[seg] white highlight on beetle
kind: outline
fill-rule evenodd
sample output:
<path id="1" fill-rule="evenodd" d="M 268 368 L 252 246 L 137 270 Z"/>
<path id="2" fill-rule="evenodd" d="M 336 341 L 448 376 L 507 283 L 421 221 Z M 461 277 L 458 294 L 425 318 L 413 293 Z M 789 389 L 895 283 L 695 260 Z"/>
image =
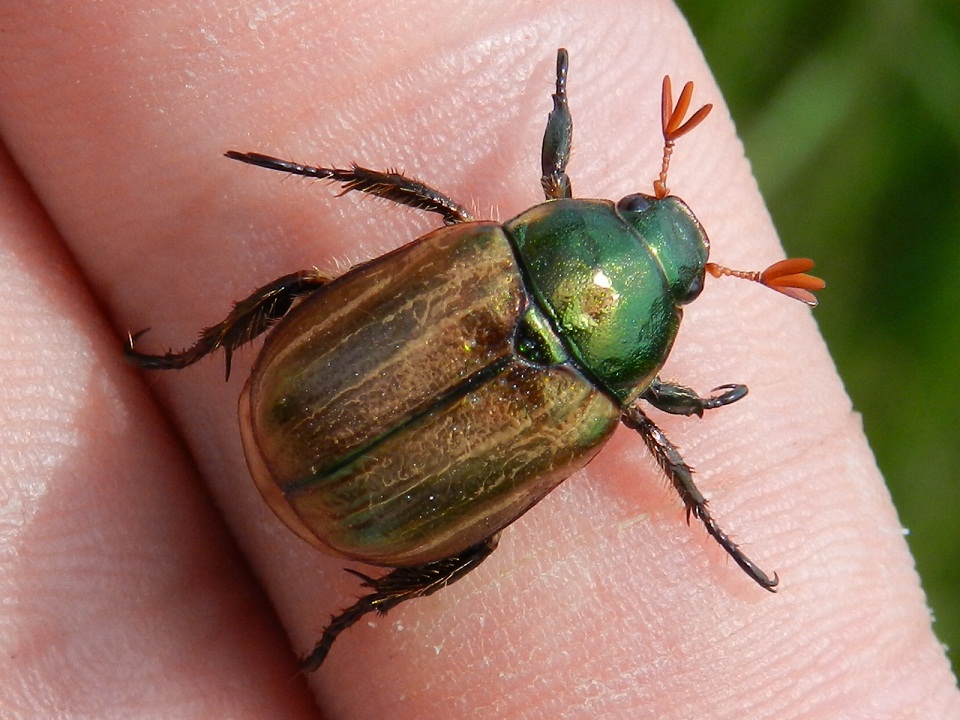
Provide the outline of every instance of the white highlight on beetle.
<path id="1" fill-rule="evenodd" d="M 611 280 L 602 269 L 598 269 L 593 276 L 593 281 L 596 286 L 607 289 L 612 288 L 612 282 Z"/>

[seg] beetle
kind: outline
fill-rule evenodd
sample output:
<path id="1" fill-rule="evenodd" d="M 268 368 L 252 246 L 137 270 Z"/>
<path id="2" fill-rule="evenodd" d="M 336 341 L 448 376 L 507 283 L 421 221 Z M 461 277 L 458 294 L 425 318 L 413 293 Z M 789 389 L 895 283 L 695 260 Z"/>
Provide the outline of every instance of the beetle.
<path id="1" fill-rule="evenodd" d="M 557 52 L 556 83 L 541 149 L 543 202 L 503 224 L 476 220 L 462 205 L 429 186 L 397 172 L 379 172 L 355 165 L 345 169 L 302 165 L 259 153 L 228 151 L 226 157 L 263 168 L 341 183 L 344 192 L 358 191 L 442 216 L 444 226 L 381 257 L 359 264 L 335 279 L 311 269 L 286 275 L 256 290 L 186 350 L 153 355 L 134 349 L 139 334 L 129 336 L 124 355 L 145 369 L 181 369 L 222 348 L 229 380 L 232 352 L 270 330 L 238 402 L 245 457 L 259 491 L 277 516 L 303 539 L 329 554 L 390 569 L 378 578 L 350 569 L 371 592 L 333 618 L 301 665 L 306 672 L 319 668 L 339 634 L 369 612 L 385 613 L 408 599 L 427 596 L 467 575 L 493 552 L 504 529 L 595 456 L 620 422 L 638 433 L 687 509 L 757 585 L 774 592 L 779 579 L 762 571 L 717 524 L 678 450 L 642 409 L 641 401 L 670 414 L 695 415 L 737 402 L 748 392 L 743 384 L 720 385 L 706 396 L 657 376 L 671 351 L 685 305 L 700 295 L 706 275 L 746 277 L 813 306 L 822 281 L 805 273 L 814 265 L 807 259 L 785 259 L 761 273 L 736 271 L 708 262 L 709 239 L 688 205 L 667 190 L 667 172 L 675 141 L 703 121 L 712 107 L 706 104 L 685 121 L 694 85 L 687 82 L 674 107 L 669 76 L 662 86 L 663 160 L 653 195 L 631 194 L 618 201 L 574 199 L 566 170 L 573 136 L 567 93 L 568 52 Z"/>

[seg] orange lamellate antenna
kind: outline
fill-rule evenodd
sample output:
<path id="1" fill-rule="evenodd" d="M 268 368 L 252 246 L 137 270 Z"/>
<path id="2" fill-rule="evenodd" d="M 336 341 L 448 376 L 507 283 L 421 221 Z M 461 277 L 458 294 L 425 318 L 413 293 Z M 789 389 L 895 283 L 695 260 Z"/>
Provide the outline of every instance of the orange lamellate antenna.
<path id="1" fill-rule="evenodd" d="M 813 260 L 806 258 L 788 258 L 772 264 L 762 272 L 734 270 L 714 263 L 706 263 L 705 270 L 715 277 L 730 276 L 757 282 L 767 287 L 813 307 L 817 305 L 818 301 L 813 292 L 825 288 L 825 281 L 806 272 L 814 267 Z"/>
<path id="2" fill-rule="evenodd" d="M 692 81 L 686 83 L 675 106 L 673 105 L 671 81 L 669 76 L 665 76 L 662 85 L 662 131 L 664 139 L 664 147 L 661 171 L 658 179 L 654 181 L 655 196 L 660 200 L 670 194 L 666 184 L 670 159 L 676 140 L 696 127 L 706 118 L 712 108 L 712 104 L 706 104 L 698 110 L 684 123 L 684 118 L 689 108 L 693 93 L 694 85 Z"/>

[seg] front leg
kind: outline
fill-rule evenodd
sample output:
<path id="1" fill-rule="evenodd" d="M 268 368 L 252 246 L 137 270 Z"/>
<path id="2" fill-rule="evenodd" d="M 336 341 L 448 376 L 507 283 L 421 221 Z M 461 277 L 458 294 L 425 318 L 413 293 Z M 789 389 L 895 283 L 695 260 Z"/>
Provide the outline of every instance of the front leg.
<path id="1" fill-rule="evenodd" d="M 553 109 L 549 114 L 542 144 L 541 159 L 542 178 L 541 183 L 547 200 L 572 197 L 572 189 L 569 177 L 566 173 L 566 166 L 569 160 L 572 143 L 572 117 L 568 104 L 566 90 L 568 63 L 568 52 L 562 48 L 558 50 L 556 72 L 556 92 L 552 95 Z"/>
<path id="2" fill-rule="evenodd" d="M 249 297 L 235 304 L 234 308 L 223 321 L 202 331 L 200 337 L 194 345 L 179 352 L 170 351 L 157 355 L 142 353 L 134 349 L 135 342 L 146 330 L 131 335 L 125 348 L 125 357 L 131 363 L 145 369 L 182 369 L 198 361 L 218 348 L 223 348 L 225 356 L 226 378 L 230 376 L 232 352 L 239 347 L 251 341 L 264 332 L 288 311 L 297 297 L 315 291 L 330 282 L 331 278 L 322 275 L 314 269 L 286 275 L 260 288 Z"/>
<path id="3" fill-rule="evenodd" d="M 758 584 L 766 590 L 773 592 L 780 581 L 775 573 L 772 579 L 746 556 L 736 543 L 720 528 L 709 511 L 706 500 L 693 481 L 691 468 L 685 463 L 678 450 L 663 433 L 637 406 L 633 405 L 626 409 L 621 417 L 623 424 L 637 431 L 663 471 L 669 479 L 680 496 L 686 508 L 688 524 L 691 514 L 701 520 L 707 531 L 746 573 Z"/>
<path id="4" fill-rule="evenodd" d="M 641 398 L 660 410 L 672 414 L 702 417 L 704 411 L 721 407 L 742 399 L 748 392 L 747 386 L 736 384 L 726 384 L 713 389 L 709 397 L 703 399 L 692 389 L 684 385 L 662 382 L 659 378 L 655 378 L 648 388 L 641 394 Z"/>
<path id="5" fill-rule="evenodd" d="M 383 616 L 390 610 L 405 601 L 430 595 L 460 579 L 476 568 L 496 549 L 500 536 L 499 532 L 483 542 L 468 549 L 457 556 L 418 566 L 398 568 L 379 578 L 373 578 L 353 570 L 346 570 L 361 579 L 363 586 L 371 588 L 374 592 L 359 598 L 355 604 L 332 619 L 312 651 L 301 660 L 301 667 L 304 672 L 313 672 L 322 665 L 338 635 L 369 613 L 374 612 Z"/>

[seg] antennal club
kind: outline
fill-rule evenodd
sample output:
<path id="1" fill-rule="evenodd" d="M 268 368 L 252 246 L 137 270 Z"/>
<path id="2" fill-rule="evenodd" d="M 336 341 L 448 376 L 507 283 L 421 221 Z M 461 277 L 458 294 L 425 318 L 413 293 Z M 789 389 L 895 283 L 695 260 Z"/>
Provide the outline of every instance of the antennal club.
<path id="1" fill-rule="evenodd" d="M 689 108 L 693 93 L 694 85 L 692 81 L 686 82 L 675 107 L 673 103 L 671 81 L 669 76 L 665 76 L 662 85 L 662 100 L 661 104 L 662 130 L 664 141 L 664 147 L 661 170 L 658 179 L 653 182 L 656 198 L 661 199 L 669 195 L 669 190 L 666 184 L 670 159 L 676 140 L 698 126 L 707 116 L 712 108 L 712 104 L 706 104 L 698 110 L 684 123 L 684 118 Z"/>
<path id="2" fill-rule="evenodd" d="M 759 283 L 767 287 L 806 304 L 813 308 L 819 303 L 813 292 L 825 288 L 826 284 L 824 280 L 806 272 L 814 267 L 814 261 L 808 258 L 788 258 L 774 263 L 761 272 L 735 270 L 713 263 L 707 263 L 704 269 L 714 277 L 731 276 Z"/>

